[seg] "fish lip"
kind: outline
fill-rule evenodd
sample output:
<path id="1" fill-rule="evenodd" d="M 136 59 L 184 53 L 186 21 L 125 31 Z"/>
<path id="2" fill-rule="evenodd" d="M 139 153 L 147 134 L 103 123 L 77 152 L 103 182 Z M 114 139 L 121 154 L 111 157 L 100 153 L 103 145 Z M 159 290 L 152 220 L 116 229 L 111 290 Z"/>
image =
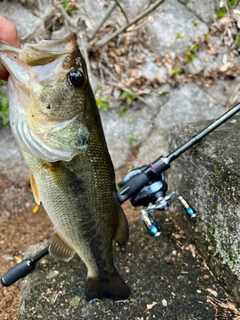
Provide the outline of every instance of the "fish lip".
<path id="1" fill-rule="evenodd" d="M 62 39 L 52 40 L 42 40 L 38 43 L 33 44 L 29 43 L 24 44 L 22 52 L 23 56 L 24 56 L 23 59 L 26 63 L 30 65 L 34 63 L 34 60 L 38 59 L 39 55 L 44 55 L 42 54 L 53 56 L 60 56 L 72 53 L 78 46 L 76 33 L 73 32 L 66 37 Z"/>

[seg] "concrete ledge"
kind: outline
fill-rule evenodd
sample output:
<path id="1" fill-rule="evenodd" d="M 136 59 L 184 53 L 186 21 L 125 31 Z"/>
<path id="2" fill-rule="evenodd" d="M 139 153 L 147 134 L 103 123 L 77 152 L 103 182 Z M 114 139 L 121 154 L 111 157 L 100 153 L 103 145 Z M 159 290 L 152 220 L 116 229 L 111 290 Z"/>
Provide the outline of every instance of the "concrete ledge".
<path id="1" fill-rule="evenodd" d="M 182 319 L 186 320 L 201 319 L 213 319 L 216 311 L 207 300 L 210 291 L 216 292 L 218 299 L 226 298 L 225 293 L 204 265 L 201 259 L 192 257 L 189 245 L 165 215 L 157 215 L 156 218 L 160 224 L 163 232 L 159 238 L 151 238 L 146 232 L 145 228 L 140 220 L 130 223 L 130 242 L 124 252 L 115 247 L 114 254 L 117 268 L 131 288 L 132 296 L 128 303 L 119 303 L 109 300 L 105 300 L 89 305 L 84 299 L 86 268 L 77 256 L 69 263 L 61 263 L 48 256 L 39 263 L 34 271 L 22 281 L 18 320 L 38 319 L 51 320 L 58 320 L 69 319 L 73 320 L 86 319 L 102 319 L 106 320 L 115 319 Z M 26 254 L 30 256 L 39 251 L 40 246 L 31 246 Z M 175 242 L 172 232 L 175 232 Z"/>
<path id="2" fill-rule="evenodd" d="M 169 184 L 171 191 L 175 191 L 184 195 L 198 212 L 198 217 L 194 220 L 187 219 L 184 215 L 180 214 L 180 208 L 177 204 L 171 207 L 171 212 L 177 222 L 195 244 L 208 263 L 214 273 L 219 279 L 223 280 L 228 290 L 234 298 L 236 302 L 240 303 L 240 163 L 239 159 L 240 155 L 240 118 L 238 114 L 207 137 L 172 163 L 172 168 L 170 169 Z M 209 122 L 177 126 L 173 128 L 170 139 L 170 149 L 173 150 L 180 146 L 190 138 L 211 123 Z"/>

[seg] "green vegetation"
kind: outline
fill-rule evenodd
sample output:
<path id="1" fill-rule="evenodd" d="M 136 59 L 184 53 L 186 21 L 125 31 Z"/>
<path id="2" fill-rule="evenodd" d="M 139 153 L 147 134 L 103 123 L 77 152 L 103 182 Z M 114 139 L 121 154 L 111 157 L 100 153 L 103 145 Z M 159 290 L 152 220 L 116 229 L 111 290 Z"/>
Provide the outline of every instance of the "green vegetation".
<path id="1" fill-rule="evenodd" d="M 158 92 L 159 96 L 165 96 L 171 92 L 164 91 L 166 92 Z M 178 71 L 183 69 L 173 69 L 172 71 L 172 74 L 174 74 L 174 71 L 173 70 L 178 70 Z M 182 71 L 181 70 L 181 72 L 182 72 Z"/>
<path id="2" fill-rule="evenodd" d="M 137 98 L 137 94 L 134 93 L 129 91 L 125 91 L 121 94 L 120 98 L 122 98 L 122 100 L 126 101 L 127 105 L 130 105 L 134 99 L 135 100 Z"/>
<path id="3" fill-rule="evenodd" d="M 216 245 L 215 233 L 216 227 L 214 226 L 209 226 L 208 229 L 207 234 L 208 238 L 212 244 Z"/>
<path id="4" fill-rule="evenodd" d="M 177 78 L 178 78 L 181 73 L 183 73 L 183 70 L 179 68 L 180 69 L 173 69 L 171 70 L 171 74 Z"/>
<path id="5" fill-rule="evenodd" d="M 210 38 L 210 34 L 206 33 L 205 32 L 204 36 L 206 40 Z"/>
<path id="6" fill-rule="evenodd" d="M 138 142 L 139 138 L 139 136 L 137 135 L 128 135 L 127 137 L 129 142 L 131 143 L 135 143 Z"/>
<path id="7" fill-rule="evenodd" d="M 240 45 L 240 38 L 238 36 L 235 40 L 235 43 L 239 45 Z"/>
<path id="8" fill-rule="evenodd" d="M 184 36 L 179 33 L 177 33 L 175 39 L 184 39 Z"/>
<path id="9" fill-rule="evenodd" d="M 108 97 L 104 97 L 96 98 L 96 102 L 99 109 L 106 111 L 109 109 L 109 97 L 107 96 Z"/>
<path id="10" fill-rule="evenodd" d="M 123 117 L 129 109 L 128 108 L 124 108 L 120 110 L 119 113 L 120 117 Z"/>
<path id="11" fill-rule="evenodd" d="M 77 7 L 72 4 L 72 2 L 73 1 L 65 0 L 62 3 L 62 5 L 68 15 L 71 17 L 73 16 L 75 10 L 76 12 L 77 8 Z"/>
<path id="12" fill-rule="evenodd" d="M 216 15 L 217 13 L 217 18 L 220 19 L 224 17 L 227 12 L 227 10 L 224 6 L 223 8 L 221 8 L 217 11 Z"/>
<path id="13" fill-rule="evenodd" d="M 0 89 L 0 118 L 2 125 L 6 125 L 9 121 L 8 108 L 8 97 L 3 95 L 2 91 Z M 6 85 L 7 82 L 3 80 L 0 80 L 0 86 L 2 85 Z"/>
<path id="14" fill-rule="evenodd" d="M 7 96 L 3 96 L 2 92 L 0 90 L 0 116 L 2 125 L 6 125 L 9 121 L 8 106 L 8 98 Z"/>
<path id="15" fill-rule="evenodd" d="M 237 5 L 237 0 L 229 0 L 227 3 L 228 6 L 231 7 L 235 7 L 236 3 Z"/>
<path id="16" fill-rule="evenodd" d="M 196 44 L 192 46 L 187 50 L 185 52 L 186 57 L 187 55 L 186 64 L 192 63 L 191 62 L 195 59 L 194 52 L 199 50 L 200 49 L 200 45 L 198 44 Z"/>
<path id="17" fill-rule="evenodd" d="M 199 20 L 195 19 L 190 22 L 192 22 L 194 26 L 196 26 L 201 22 Z"/>

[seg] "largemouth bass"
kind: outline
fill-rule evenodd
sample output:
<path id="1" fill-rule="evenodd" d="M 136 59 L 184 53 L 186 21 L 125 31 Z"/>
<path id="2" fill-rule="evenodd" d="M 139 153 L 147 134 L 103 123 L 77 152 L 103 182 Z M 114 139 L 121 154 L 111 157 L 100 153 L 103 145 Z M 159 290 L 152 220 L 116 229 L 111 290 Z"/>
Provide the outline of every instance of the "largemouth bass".
<path id="1" fill-rule="evenodd" d="M 31 185 L 35 199 L 38 204 L 42 203 L 48 215 L 54 226 L 55 230 L 49 249 L 50 254 L 58 259 L 69 261 L 77 253 L 83 261 L 87 267 L 86 299 L 90 301 L 96 299 L 111 298 L 115 300 L 123 300 L 128 298 L 131 291 L 115 268 L 113 263 L 112 244 L 113 239 L 121 246 L 125 245 L 129 237 L 128 225 L 125 215 L 117 199 L 114 170 L 107 147 L 97 106 L 89 81 L 85 63 L 78 47 L 76 34 L 73 33 L 61 40 L 44 40 L 37 44 L 24 44 L 21 49 L 14 48 L 5 44 L 0 44 L 0 58 L 10 74 L 8 82 L 9 98 L 9 115 L 12 132 L 25 159 L 30 169 Z"/>

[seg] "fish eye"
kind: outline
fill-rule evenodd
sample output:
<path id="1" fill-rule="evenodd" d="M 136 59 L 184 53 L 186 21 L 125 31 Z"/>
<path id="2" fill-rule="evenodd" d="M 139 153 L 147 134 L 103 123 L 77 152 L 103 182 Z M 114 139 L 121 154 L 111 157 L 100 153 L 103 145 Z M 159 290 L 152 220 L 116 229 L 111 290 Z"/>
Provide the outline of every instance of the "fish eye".
<path id="1" fill-rule="evenodd" d="M 69 72 L 68 79 L 69 83 L 75 87 L 81 87 L 84 83 L 84 77 L 81 71 L 79 70 L 72 70 Z"/>

